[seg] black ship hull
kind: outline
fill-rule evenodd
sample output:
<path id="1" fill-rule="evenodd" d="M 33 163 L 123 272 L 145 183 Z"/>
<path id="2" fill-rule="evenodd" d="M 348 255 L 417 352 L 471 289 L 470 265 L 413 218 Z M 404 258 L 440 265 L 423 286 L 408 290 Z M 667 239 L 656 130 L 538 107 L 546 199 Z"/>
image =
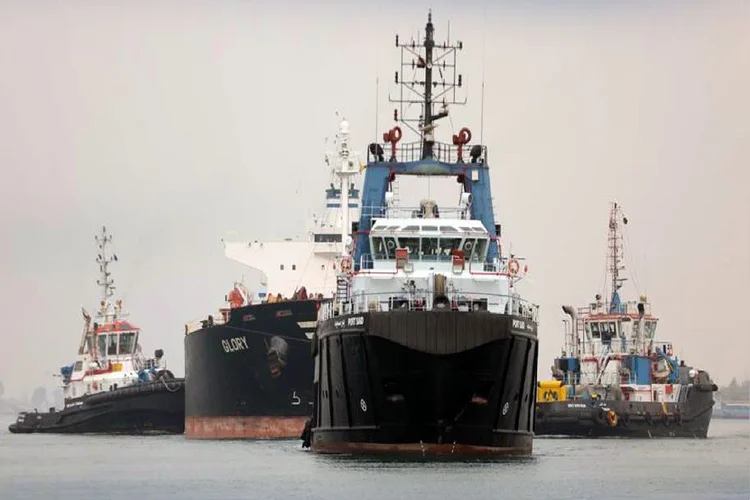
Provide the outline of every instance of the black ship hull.
<path id="1" fill-rule="evenodd" d="M 313 364 L 309 339 L 314 331 L 320 302 L 315 300 L 299 300 L 251 305 L 230 310 L 230 316 L 227 323 L 210 325 L 188 334 L 185 339 L 186 393 L 185 435 L 192 439 L 275 439 L 298 438 L 311 411 Z"/>
<path id="2" fill-rule="evenodd" d="M 185 386 L 184 379 L 173 379 L 168 381 L 158 381 L 121 388 L 68 400 L 65 407 L 58 411 L 21 413 L 16 422 L 9 426 L 10 433 L 56 433 L 79 434 L 90 433 L 113 434 L 182 434 L 184 430 L 184 422 Z"/>
<path id="3" fill-rule="evenodd" d="M 442 455 L 530 455 L 532 450 L 534 398 L 537 356 L 536 324 L 527 319 L 484 312 L 394 311 L 336 317 L 319 324 L 315 346 L 315 407 L 309 428 L 302 437 L 314 452 L 337 453 Z"/>
<path id="4" fill-rule="evenodd" d="M 690 438 L 706 438 L 712 415 L 713 399 L 711 389 L 692 386 L 686 401 L 679 403 L 642 402 L 635 401 L 607 400 L 541 402 L 537 403 L 534 432 L 538 436 L 564 436 L 598 438 L 603 437 L 644 438 L 667 437 Z"/>

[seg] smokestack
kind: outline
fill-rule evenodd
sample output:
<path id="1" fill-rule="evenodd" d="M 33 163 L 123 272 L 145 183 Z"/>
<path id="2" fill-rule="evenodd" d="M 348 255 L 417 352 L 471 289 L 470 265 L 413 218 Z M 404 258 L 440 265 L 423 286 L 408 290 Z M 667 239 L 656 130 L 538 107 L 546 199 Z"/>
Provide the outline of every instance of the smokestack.
<path id="1" fill-rule="evenodd" d="M 571 356 L 576 357 L 579 355 L 578 351 L 578 347 L 579 339 L 576 337 L 577 333 L 577 314 L 575 310 L 572 306 L 567 305 L 563 305 L 562 308 L 563 312 L 567 314 L 571 317 L 571 341 L 572 339 L 571 345 L 572 349 Z"/>

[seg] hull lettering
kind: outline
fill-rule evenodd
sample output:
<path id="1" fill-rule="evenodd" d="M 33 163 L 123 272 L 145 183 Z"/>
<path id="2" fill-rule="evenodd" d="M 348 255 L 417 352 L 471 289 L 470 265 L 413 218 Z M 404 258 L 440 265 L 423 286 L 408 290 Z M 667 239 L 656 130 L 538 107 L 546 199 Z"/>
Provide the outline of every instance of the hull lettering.
<path id="1" fill-rule="evenodd" d="M 223 339 L 221 342 L 222 346 L 226 353 L 229 353 L 248 349 L 248 345 L 245 337 L 236 337 L 229 339 Z"/>

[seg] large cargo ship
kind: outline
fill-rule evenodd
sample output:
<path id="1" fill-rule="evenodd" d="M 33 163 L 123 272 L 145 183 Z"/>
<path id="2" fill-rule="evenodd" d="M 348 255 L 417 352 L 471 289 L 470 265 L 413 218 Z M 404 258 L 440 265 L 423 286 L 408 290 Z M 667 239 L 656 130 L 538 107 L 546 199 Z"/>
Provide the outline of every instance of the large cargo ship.
<path id="1" fill-rule="evenodd" d="M 361 169 L 348 149 L 349 125 L 344 119 L 336 137 L 337 151 L 326 155 L 331 171 L 331 182 L 325 193 L 325 215 L 313 218 L 309 239 L 265 242 L 256 240 L 224 242 L 226 256 L 259 271 L 262 277 L 256 291 L 251 291 L 242 283 L 236 283 L 227 296 L 226 305 L 216 314 L 187 325 L 185 334 L 186 394 L 185 434 L 190 439 L 233 439 L 298 438 L 311 411 L 313 366 L 310 341 L 315 329 L 319 308 L 333 297 L 336 289 L 337 258 L 347 242 L 343 240 L 342 221 L 359 214 L 359 192 L 352 182 Z M 348 166 L 345 172 L 338 166 L 343 162 Z"/>
<path id="2" fill-rule="evenodd" d="M 448 115 L 446 97 L 462 83 L 455 70 L 455 57 L 462 44 L 435 43 L 431 13 L 427 22 L 424 41 L 395 42 L 403 50 L 401 72 L 418 75 L 401 81 L 404 90 L 420 88 L 422 115 L 414 121 L 404 118 L 402 109 L 417 98 L 402 97 L 401 121 L 421 138 L 413 144 L 398 145 L 403 133 L 398 125 L 383 135 L 385 143 L 370 144 L 363 189 L 362 215 L 355 230 L 355 251 L 343 254 L 336 301 L 321 308 L 313 349 L 315 354 L 314 411 L 303 437 L 303 445 L 319 453 L 450 455 L 531 455 L 537 352 L 537 307 L 521 298 L 516 285 L 524 273 L 518 258 L 501 256 L 493 208 L 486 146 L 471 143 L 471 130 L 462 127 L 450 144 L 436 142 L 433 133 L 437 120 Z M 398 176 L 455 178 L 460 188 L 458 207 L 439 206 L 435 199 L 424 199 L 417 207 L 401 206 L 392 188 Z"/>
<path id="3" fill-rule="evenodd" d="M 571 317 L 562 354 L 554 360 L 552 368 L 553 379 L 538 382 L 535 432 L 536 436 L 557 435 L 588 437 L 706 437 L 712 415 L 713 393 L 717 388 L 706 371 L 687 365 L 675 355 L 672 342 L 655 336 L 659 317 L 653 314 L 647 297 L 642 296 L 636 301 L 623 301 L 619 295 L 625 279 L 621 274 L 624 268 L 621 224 L 629 222 L 617 204 L 613 203 L 610 211 L 608 242 L 608 280 L 611 287 L 608 302 L 598 294 L 589 306 L 578 308 L 563 305 L 563 311 Z"/>
<path id="4" fill-rule="evenodd" d="M 154 358 L 145 358 L 141 348 L 141 330 L 128 320 L 120 300 L 113 300 L 115 288 L 108 267 L 118 257 L 109 254 L 110 235 L 104 227 L 96 239 L 101 277 L 97 284 L 102 288 L 102 297 L 92 325 L 92 316 L 83 308 L 84 326 L 75 362 L 60 369 L 65 406 L 60 409 L 51 408 L 45 412 L 23 412 L 9 428 L 11 433 L 82 433 L 137 434 L 158 433 L 181 434 L 184 429 L 184 379 L 176 379 L 168 369 L 161 349 L 156 349 Z"/>

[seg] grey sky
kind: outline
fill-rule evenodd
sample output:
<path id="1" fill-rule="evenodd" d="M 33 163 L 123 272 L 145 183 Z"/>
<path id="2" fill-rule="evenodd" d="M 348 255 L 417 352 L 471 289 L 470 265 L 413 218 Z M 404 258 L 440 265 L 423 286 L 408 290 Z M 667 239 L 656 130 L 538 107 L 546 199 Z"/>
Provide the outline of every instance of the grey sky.
<path id="1" fill-rule="evenodd" d="M 323 163 L 324 139 L 335 131 L 337 109 L 349 119 L 356 147 L 362 151 L 375 134 L 375 76 L 380 75 L 379 132 L 391 125 L 387 93 L 398 57 L 393 38 L 422 32 L 428 5 L 330 5 L 320 8 L 281 2 L 266 6 L 244 1 L 201 2 L 36 2 L 0 1 L 0 230 L 1 378 L 9 395 L 29 392 L 73 359 L 81 327 L 80 305 L 92 310 L 97 300 L 94 234 L 103 223 L 112 231 L 120 261 L 112 271 L 133 320 L 143 328 L 142 342 L 147 351 L 162 347 L 174 372 L 183 373 L 183 324 L 215 310 L 242 267 L 225 260 L 219 241 L 229 230 L 253 238 L 277 238 L 302 233 L 309 212 L 320 205 L 327 174 Z M 604 266 L 608 201 L 618 199 L 629 218 L 629 265 L 662 319 L 659 334 L 672 340 L 687 361 L 708 369 L 720 383 L 747 374 L 748 330 L 741 315 L 750 297 L 750 155 L 748 119 L 750 115 L 750 16 L 747 4 L 664 2 L 660 7 L 612 2 L 587 9 L 583 1 L 555 7 L 542 2 L 489 9 L 484 20 L 481 5 L 432 5 L 439 40 L 451 21 L 451 37 L 466 43 L 459 62 L 467 84 L 468 107 L 452 109 L 452 127 L 470 126 L 478 139 L 483 52 L 487 68 L 483 141 L 488 144 L 496 209 L 508 243 L 527 258 L 533 277 L 523 290 L 542 307 L 539 374 L 545 378 L 562 342 L 560 304 L 588 302 L 599 289 Z M 438 130 L 447 139 L 451 121 Z"/>

